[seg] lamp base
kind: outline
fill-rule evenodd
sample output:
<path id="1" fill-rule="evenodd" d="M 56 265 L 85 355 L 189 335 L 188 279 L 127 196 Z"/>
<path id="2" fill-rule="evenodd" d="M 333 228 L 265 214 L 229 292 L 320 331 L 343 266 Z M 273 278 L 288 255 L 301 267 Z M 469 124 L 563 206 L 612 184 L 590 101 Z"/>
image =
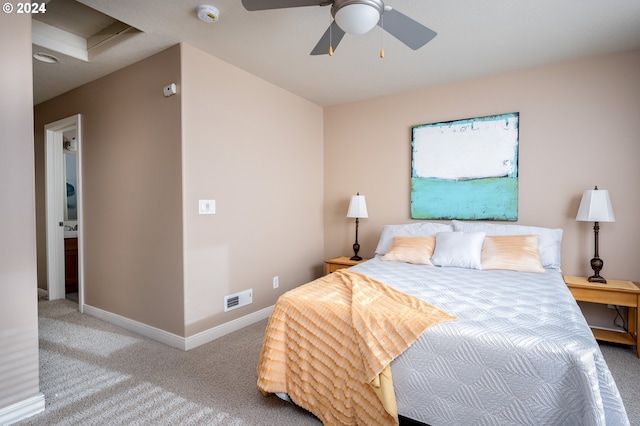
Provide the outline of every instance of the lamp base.
<path id="1" fill-rule="evenodd" d="M 607 284 L 605 278 L 601 277 L 600 274 L 599 274 L 603 267 L 603 261 L 596 255 L 590 262 L 592 268 L 594 272 L 593 276 L 588 277 L 588 281 L 591 282 L 603 283 Z"/>
<path id="2" fill-rule="evenodd" d="M 606 279 L 602 277 L 599 275 L 595 275 L 587 278 L 588 281 L 591 282 L 601 283 L 605 284 L 607 283 Z"/>
<path id="3" fill-rule="evenodd" d="M 358 243 L 356 238 L 356 242 L 353 245 L 354 254 L 355 255 L 350 258 L 350 260 L 358 261 L 363 259 L 359 256 L 358 253 L 360 249 L 360 245 Z"/>

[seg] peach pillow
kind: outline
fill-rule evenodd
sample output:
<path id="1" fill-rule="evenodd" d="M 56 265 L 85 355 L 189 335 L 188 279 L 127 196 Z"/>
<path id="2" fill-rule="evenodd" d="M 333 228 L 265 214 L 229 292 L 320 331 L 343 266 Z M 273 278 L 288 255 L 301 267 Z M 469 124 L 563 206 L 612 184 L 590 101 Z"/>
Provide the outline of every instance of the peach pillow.
<path id="1" fill-rule="evenodd" d="M 429 265 L 433 265 L 430 259 L 434 251 L 436 239 L 430 236 L 422 237 L 416 237 L 394 236 L 390 250 L 380 259 L 387 261 L 396 261 L 415 264 Z"/>
<path id="2" fill-rule="evenodd" d="M 521 235 L 495 236 L 486 236 L 482 248 L 482 270 L 495 270 L 495 269 L 542 273 L 547 272 L 542 265 L 539 248 L 539 235 Z"/>

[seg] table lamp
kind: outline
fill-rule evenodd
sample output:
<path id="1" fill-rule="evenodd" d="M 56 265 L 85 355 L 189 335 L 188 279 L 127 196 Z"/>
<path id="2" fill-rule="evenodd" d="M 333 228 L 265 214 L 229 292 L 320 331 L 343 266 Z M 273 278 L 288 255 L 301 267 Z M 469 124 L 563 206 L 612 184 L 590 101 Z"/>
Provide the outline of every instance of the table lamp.
<path id="1" fill-rule="evenodd" d="M 360 249 L 360 246 L 358 242 L 358 232 L 359 218 L 368 218 L 368 214 L 366 205 L 365 196 L 358 193 L 352 196 L 351 199 L 347 215 L 348 218 L 356 218 L 355 243 L 353 244 L 354 256 L 349 259 L 356 261 L 362 260 L 362 257 L 358 256 L 358 253 Z"/>
<path id="2" fill-rule="evenodd" d="M 603 267 L 603 262 L 599 257 L 599 222 L 614 222 L 615 219 L 608 191 L 606 190 L 599 190 L 596 185 L 594 190 L 585 190 L 583 194 L 576 218 L 577 221 L 585 221 L 594 222 L 595 248 L 594 258 L 591 259 L 591 266 L 594 272 L 593 276 L 588 277 L 588 282 L 606 283 L 606 280 L 599 274 Z"/>

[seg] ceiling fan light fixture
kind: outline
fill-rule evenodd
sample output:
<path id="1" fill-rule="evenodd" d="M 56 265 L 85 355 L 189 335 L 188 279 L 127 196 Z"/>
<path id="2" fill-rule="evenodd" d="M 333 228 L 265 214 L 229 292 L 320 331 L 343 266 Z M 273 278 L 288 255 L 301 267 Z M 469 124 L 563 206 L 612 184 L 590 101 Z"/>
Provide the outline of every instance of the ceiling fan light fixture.
<path id="1" fill-rule="evenodd" d="M 332 8 L 332 13 L 338 26 L 347 33 L 353 35 L 361 35 L 367 33 L 377 25 L 384 10 L 384 3 L 380 0 L 336 0 Z"/>

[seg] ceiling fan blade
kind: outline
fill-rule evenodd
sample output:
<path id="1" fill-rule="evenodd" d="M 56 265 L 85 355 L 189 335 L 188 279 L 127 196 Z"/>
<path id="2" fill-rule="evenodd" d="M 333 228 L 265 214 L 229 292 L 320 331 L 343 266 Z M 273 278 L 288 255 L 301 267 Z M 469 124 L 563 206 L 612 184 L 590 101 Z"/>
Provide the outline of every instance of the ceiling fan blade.
<path id="1" fill-rule="evenodd" d="M 319 6 L 327 3 L 327 0 L 242 0 L 242 3 L 246 10 L 251 11 L 275 9 L 308 6 Z"/>
<path id="2" fill-rule="evenodd" d="M 319 55 L 328 54 L 330 43 L 331 41 L 332 49 L 335 51 L 338 45 L 346 33 L 339 27 L 335 21 L 333 21 L 329 28 L 326 31 L 310 54 L 313 55 Z"/>
<path id="3" fill-rule="evenodd" d="M 386 31 L 413 50 L 417 50 L 433 39 L 437 33 L 395 9 L 385 10 L 378 24 Z"/>

